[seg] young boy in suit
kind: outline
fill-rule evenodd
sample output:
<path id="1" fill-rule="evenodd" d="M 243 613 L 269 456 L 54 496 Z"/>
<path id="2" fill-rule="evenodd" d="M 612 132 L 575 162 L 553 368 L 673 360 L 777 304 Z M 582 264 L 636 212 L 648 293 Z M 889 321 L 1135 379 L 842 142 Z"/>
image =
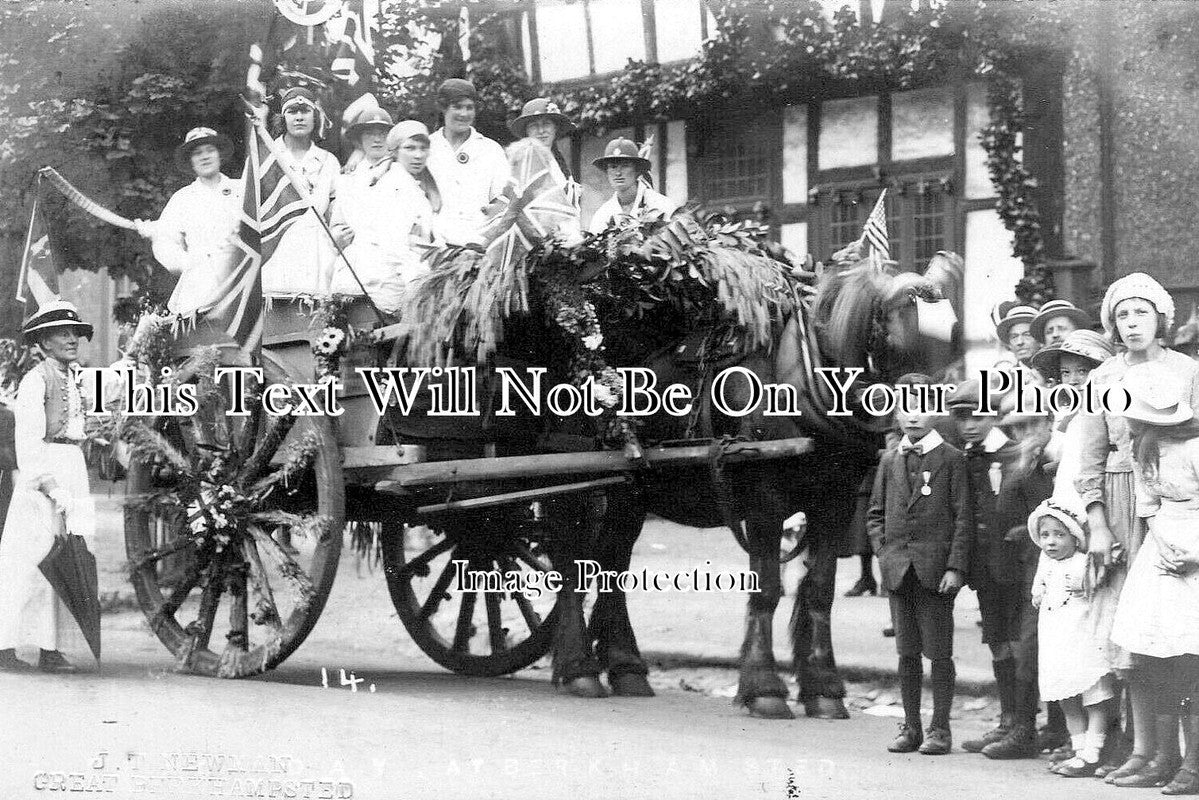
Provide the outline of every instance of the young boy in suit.
<path id="1" fill-rule="evenodd" d="M 1010 438 L 997 426 L 998 416 L 977 414 L 981 389 L 979 381 L 971 380 L 958 385 L 946 401 L 965 445 L 974 530 L 971 566 L 967 582 L 977 593 L 982 620 L 982 640 L 990 647 L 1001 708 L 1000 724 L 980 738 L 963 742 L 963 749 L 995 759 L 1033 758 L 1037 756 L 1035 720 L 1038 706 L 1037 673 L 1037 614 L 1030 597 L 1039 554 L 1026 529 L 1027 516 L 1051 493 L 1052 486 L 1046 474 L 1024 453 L 1021 443 Z"/>
<path id="2" fill-rule="evenodd" d="M 903 435 L 897 446 L 884 454 L 877 472 L 867 519 L 868 531 L 880 565 L 883 585 L 888 590 L 899 658 L 899 673 L 905 720 L 888 751 L 947 755 L 952 746 L 948 719 L 955 687 L 955 669 L 952 657 L 954 600 L 969 567 L 971 539 L 970 509 L 964 456 L 932 428 L 932 415 L 897 411 L 897 423 Z M 926 737 L 921 734 L 920 708 L 923 673 L 922 654 L 932 662 L 933 717 Z M 926 375 L 908 374 L 899 379 L 897 386 L 932 383 Z"/>

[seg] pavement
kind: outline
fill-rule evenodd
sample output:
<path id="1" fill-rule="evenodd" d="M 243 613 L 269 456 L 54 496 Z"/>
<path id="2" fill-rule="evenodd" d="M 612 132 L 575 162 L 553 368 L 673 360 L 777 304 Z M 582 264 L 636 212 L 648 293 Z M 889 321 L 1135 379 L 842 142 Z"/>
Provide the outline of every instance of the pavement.
<path id="1" fill-rule="evenodd" d="M 740 592 L 637 592 L 629 594 L 630 613 L 641 649 L 650 662 L 662 666 L 735 666 L 743 634 L 745 595 Z M 832 622 L 835 657 L 845 679 L 858 681 L 894 678 L 897 662 L 893 639 L 882 637 L 881 629 L 889 623 L 888 600 L 877 597 L 843 598 L 859 575 L 858 559 L 843 559 L 838 564 L 837 597 L 833 605 Z M 712 572 L 746 570 L 747 559 L 726 528 L 698 529 L 651 517 L 634 550 L 633 570 L 677 571 L 705 568 Z M 101 595 L 106 609 L 124 613 L 137 609 L 128 575 L 123 536 L 122 484 L 93 481 L 99 516 L 96 550 Z M 345 596 L 345 603 L 330 602 L 312 636 L 320 636 L 325 628 L 356 628 L 382 615 L 395 620 L 381 571 L 370 572 L 344 548 L 333 599 Z M 988 649 L 981 644 L 977 600 L 969 589 L 962 590 L 956 606 L 955 655 L 960 692 L 977 694 L 989 691 L 993 683 Z M 785 566 L 784 583 L 786 593 L 774 617 L 774 650 L 781 669 L 787 669 L 791 661 L 788 628 L 796 586 L 803 572 L 802 558 Z M 404 650 L 414 649 L 397 621 L 388 626 L 393 638 L 403 639 Z"/>

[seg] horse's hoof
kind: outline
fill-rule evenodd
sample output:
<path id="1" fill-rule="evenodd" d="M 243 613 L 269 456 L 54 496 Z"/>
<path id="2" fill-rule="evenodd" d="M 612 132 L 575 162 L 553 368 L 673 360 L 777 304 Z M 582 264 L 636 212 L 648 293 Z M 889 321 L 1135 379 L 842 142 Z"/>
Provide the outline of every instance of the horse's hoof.
<path id="1" fill-rule="evenodd" d="M 603 698 L 609 696 L 597 676 L 581 676 L 562 683 L 564 690 L 575 696 L 585 698 Z"/>
<path id="2" fill-rule="evenodd" d="M 628 697 L 651 697 L 656 696 L 645 676 L 633 673 L 625 673 L 617 675 L 609 675 L 609 681 L 613 695 Z"/>
<path id="3" fill-rule="evenodd" d="M 813 718 L 826 719 L 848 719 L 850 715 L 841 699 L 817 696 L 813 698 L 807 698 L 803 700 L 806 715 Z"/>
<path id="4" fill-rule="evenodd" d="M 777 696 L 760 696 L 745 704 L 751 716 L 767 719 L 794 719 L 794 716 L 785 699 Z"/>

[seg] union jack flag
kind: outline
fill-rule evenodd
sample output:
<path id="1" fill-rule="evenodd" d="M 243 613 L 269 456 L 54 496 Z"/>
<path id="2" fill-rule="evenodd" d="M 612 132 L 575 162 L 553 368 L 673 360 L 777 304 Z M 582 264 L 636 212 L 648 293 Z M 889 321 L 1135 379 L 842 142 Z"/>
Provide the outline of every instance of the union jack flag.
<path id="1" fill-rule="evenodd" d="M 216 323 L 247 350 L 256 350 L 262 341 L 264 304 L 261 283 L 261 268 L 273 255 L 283 234 L 293 221 L 308 211 L 312 202 L 303 196 L 290 179 L 272 146 L 271 141 L 260 124 L 253 124 L 248 139 L 247 161 L 244 172 L 243 207 L 234 256 L 237 260 L 229 276 L 222 285 L 215 302 L 201 312 L 202 316 Z"/>
<path id="2" fill-rule="evenodd" d="M 378 0 L 348 0 L 341 13 L 327 23 L 328 34 L 334 43 L 334 52 L 331 65 L 331 71 L 335 77 L 353 87 L 364 79 L 369 83 L 375 72 L 375 58 L 371 32 L 377 29 Z"/>
<path id="3" fill-rule="evenodd" d="M 885 260 L 890 259 L 889 244 L 885 206 L 886 189 L 883 189 L 864 226 L 862 237 L 869 249 Z"/>

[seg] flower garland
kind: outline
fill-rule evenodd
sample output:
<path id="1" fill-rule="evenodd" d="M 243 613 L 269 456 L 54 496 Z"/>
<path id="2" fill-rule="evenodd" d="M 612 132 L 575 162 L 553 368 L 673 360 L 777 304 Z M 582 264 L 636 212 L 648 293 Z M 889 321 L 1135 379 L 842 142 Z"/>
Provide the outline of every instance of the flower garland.
<path id="1" fill-rule="evenodd" d="M 352 300 L 346 296 L 318 300 L 313 319 L 312 327 L 321 329 L 321 334 L 312 342 L 312 350 L 315 361 L 318 380 L 326 380 L 339 375 L 341 360 L 345 354 L 349 353 L 362 337 L 361 332 L 355 330 L 349 323 L 349 310 Z"/>

